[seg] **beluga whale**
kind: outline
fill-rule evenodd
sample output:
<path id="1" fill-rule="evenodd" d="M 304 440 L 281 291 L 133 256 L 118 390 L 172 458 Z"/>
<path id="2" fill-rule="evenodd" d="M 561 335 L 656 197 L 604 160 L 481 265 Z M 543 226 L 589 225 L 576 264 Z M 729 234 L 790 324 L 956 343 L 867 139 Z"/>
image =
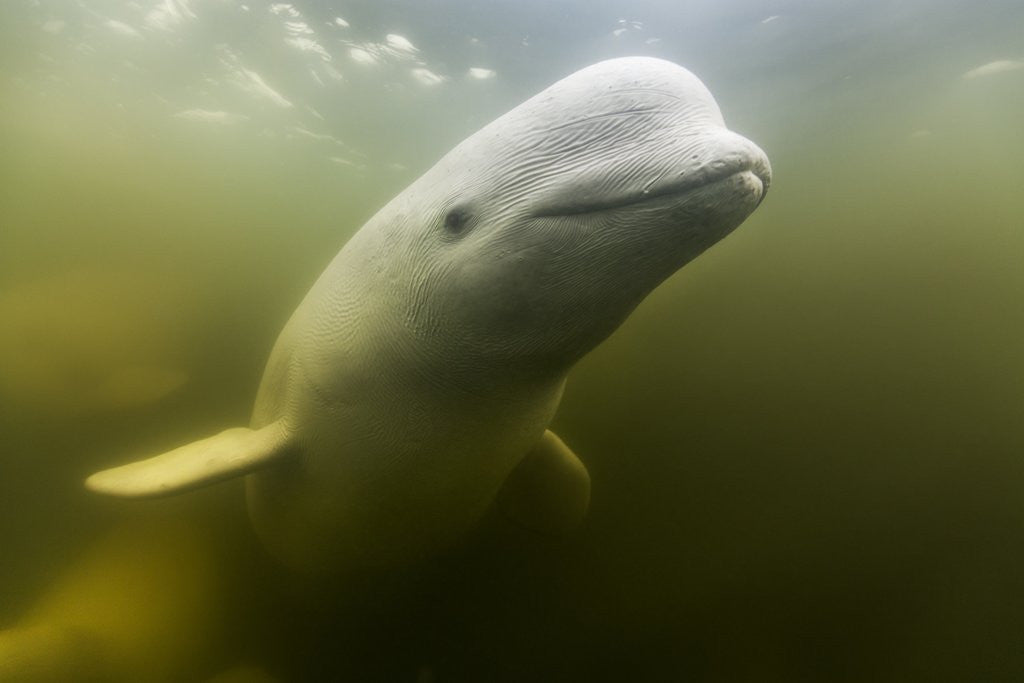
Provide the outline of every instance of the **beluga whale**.
<path id="1" fill-rule="evenodd" d="M 571 530 L 584 518 L 590 499 L 590 477 L 580 459 L 550 427 L 572 366 L 611 334 L 658 284 L 738 227 L 762 201 L 772 178 L 768 158 L 754 143 L 727 129 L 713 96 L 696 76 L 671 61 L 631 56 L 599 62 L 560 80 L 463 141 L 372 217 L 335 256 L 288 321 L 271 352 L 248 427 L 235 427 L 153 457 L 95 473 L 85 482 L 92 491 L 123 497 L 161 497 L 245 474 L 249 519 L 265 547 L 284 564 L 300 571 L 337 573 L 351 567 L 372 568 L 412 561 L 458 542 L 495 506 L 521 527 L 552 534 Z"/>

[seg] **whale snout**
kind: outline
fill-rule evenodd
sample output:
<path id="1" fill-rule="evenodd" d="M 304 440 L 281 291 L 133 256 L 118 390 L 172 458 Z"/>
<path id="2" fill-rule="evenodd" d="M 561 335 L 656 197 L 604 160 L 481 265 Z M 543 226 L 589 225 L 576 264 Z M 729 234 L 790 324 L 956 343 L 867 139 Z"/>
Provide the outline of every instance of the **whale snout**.
<path id="1" fill-rule="evenodd" d="M 670 194 L 671 215 L 684 218 L 683 225 L 690 225 L 705 235 L 701 240 L 716 241 L 743 222 L 763 201 L 772 182 L 772 170 L 766 154 L 752 142 L 732 132 L 724 131 L 716 142 L 707 147 L 706 156 L 693 171 L 689 184 L 684 181 L 681 188 Z"/>
<path id="2" fill-rule="evenodd" d="M 736 210 L 727 213 L 739 213 L 738 220 L 742 221 L 762 203 L 766 195 L 771 181 L 770 170 L 765 173 L 758 169 L 751 169 L 738 172 L 730 176 L 724 181 L 720 181 L 727 196 L 731 198 L 731 202 Z"/>
<path id="3" fill-rule="evenodd" d="M 758 204 L 764 199 L 772 182 L 772 171 L 770 163 L 766 154 L 752 142 L 746 141 L 747 145 L 751 148 L 752 156 L 749 167 L 745 172 L 751 174 L 759 186 L 758 193 L 759 197 Z"/>
<path id="4" fill-rule="evenodd" d="M 766 155 L 752 143 L 745 141 L 748 147 L 740 163 L 733 167 L 728 167 L 719 175 L 712 175 L 706 184 L 709 188 L 718 186 L 737 203 L 749 205 L 749 210 L 753 211 L 762 203 L 772 182 L 772 174 L 771 167 Z"/>
<path id="5" fill-rule="evenodd" d="M 552 189 L 536 206 L 534 216 L 550 217 L 598 213 L 655 204 L 678 203 L 693 206 L 693 199 L 715 197 L 714 203 L 727 202 L 739 208 L 748 205 L 751 212 L 763 199 L 772 181 L 771 166 L 765 153 L 756 145 L 742 136 L 723 128 L 715 127 L 698 136 L 693 133 L 660 141 L 658 145 L 636 150 L 628 155 L 607 158 L 587 172 L 576 171 L 563 183 L 554 183 Z"/>
<path id="6" fill-rule="evenodd" d="M 657 189 L 659 183 L 668 191 L 685 191 L 718 184 L 727 179 L 734 178 L 737 182 L 731 186 L 739 190 L 746 188 L 757 195 L 759 201 L 764 197 L 773 177 L 767 154 L 747 138 L 721 127 L 702 137 L 701 143 L 681 145 L 682 150 L 675 154 L 676 172 L 665 177 L 658 168 L 651 171 L 659 175 L 659 181 L 651 189 Z"/>

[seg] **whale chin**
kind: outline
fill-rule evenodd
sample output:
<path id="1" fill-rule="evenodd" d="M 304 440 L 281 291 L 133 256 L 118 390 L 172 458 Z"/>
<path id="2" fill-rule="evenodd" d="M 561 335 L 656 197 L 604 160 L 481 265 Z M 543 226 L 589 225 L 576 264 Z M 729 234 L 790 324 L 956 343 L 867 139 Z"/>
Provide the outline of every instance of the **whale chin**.
<path id="1" fill-rule="evenodd" d="M 770 176 L 759 175 L 754 169 L 738 172 L 707 184 L 700 189 L 708 194 L 721 195 L 723 199 L 719 201 L 728 201 L 738 208 L 749 206 L 748 213 L 756 209 L 765 198 L 770 182 Z"/>
<path id="2" fill-rule="evenodd" d="M 770 183 L 770 177 L 765 177 L 752 170 L 743 170 L 713 181 L 679 195 L 671 196 L 663 200 L 668 213 L 677 223 L 689 227 L 682 232 L 691 236 L 698 235 L 697 243 L 706 243 L 705 248 L 718 241 L 741 224 L 763 201 Z"/>

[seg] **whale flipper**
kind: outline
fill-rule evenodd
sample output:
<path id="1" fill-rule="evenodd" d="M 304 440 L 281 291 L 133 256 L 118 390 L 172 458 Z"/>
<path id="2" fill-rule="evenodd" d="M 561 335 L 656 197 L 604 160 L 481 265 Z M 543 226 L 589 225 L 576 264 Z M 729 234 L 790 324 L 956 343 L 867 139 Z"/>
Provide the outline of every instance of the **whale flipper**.
<path id="1" fill-rule="evenodd" d="M 229 429 L 218 434 L 186 445 L 157 456 L 102 471 L 92 475 L 86 480 L 86 487 L 96 492 L 123 497 L 154 497 L 187 491 L 251 472 L 291 452 L 288 432 L 279 420 L 258 430 L 243 428 Z"/>
<path id="2" fill-rule="evenodd" d="M 561 534 L 572 530 L 581 523 L 587 512 L 590 496 L 590 477 L 584 465 L 568 446 L 550 430 L 546 430 L 540 441 L 523 459 L 507 478 L 498 496 L 498 506 L 508 518 L 527 529 L 548 534 Z"/>

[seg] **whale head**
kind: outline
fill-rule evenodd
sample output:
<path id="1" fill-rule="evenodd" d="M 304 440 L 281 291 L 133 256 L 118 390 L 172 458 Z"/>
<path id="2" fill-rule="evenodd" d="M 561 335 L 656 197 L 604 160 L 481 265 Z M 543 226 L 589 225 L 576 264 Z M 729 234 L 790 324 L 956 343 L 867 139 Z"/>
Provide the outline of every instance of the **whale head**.
<path id="1" fill-rule="evenodd" d="M 684 68 L 660 59 L 633 57 L 605 61 L 583 69 L 558 82 L 467 138 L 377 216 L 392 245 L 408 253 L 396 262 L 415 264 L 408 277 L 399 279 L 393 300 L 404 306 L 405 326 L 417 330 L 425 341 L 443 336 L 443 352 L 453 349 L 472 365 L 493 364 L 516 368 L 566 368 L 610 334 L 656 285 L 736 228 L 762 201 L 772 178 L 768 158 L 756 145 L 726 128 L 715 100 L 700 80 Z"/>

